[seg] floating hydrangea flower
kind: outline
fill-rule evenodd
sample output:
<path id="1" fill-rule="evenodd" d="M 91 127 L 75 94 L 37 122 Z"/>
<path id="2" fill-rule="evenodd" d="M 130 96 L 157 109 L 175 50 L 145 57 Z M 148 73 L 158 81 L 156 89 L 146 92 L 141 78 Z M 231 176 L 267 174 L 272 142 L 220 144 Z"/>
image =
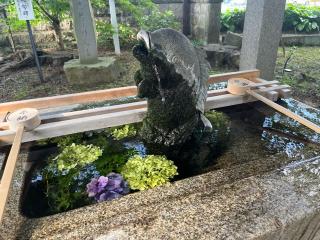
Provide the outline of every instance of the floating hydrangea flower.
<path id="1" fill-rule="evenodd" d="M 87 184 L 87 192 L 89 197 L 94 197 L 96 201 L 100 202 L 105 201 L 112 200 L 120 197 L 124 195 L 129 193 L 129 189 L 128 184 L 123 178 L 120 174 L 112 173 L 111 173 L 106 176 L 107 177 L 101 176 L 98 178 L 93 178 L 90 183 Z"/>

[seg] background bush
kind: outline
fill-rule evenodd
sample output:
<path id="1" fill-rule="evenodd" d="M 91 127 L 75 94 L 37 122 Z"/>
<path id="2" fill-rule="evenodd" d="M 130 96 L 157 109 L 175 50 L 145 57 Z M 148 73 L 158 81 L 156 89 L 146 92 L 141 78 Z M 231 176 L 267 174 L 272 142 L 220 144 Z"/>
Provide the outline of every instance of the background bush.
<path id="1" fill-rule="evenodd" d="M 228 10 L 221 15 L 221 31 L 224 32 L 228 31 L 237 32 L 243 32 L 244 23 L 245 15 L 245 10 L 243 9 L 236 9 L 232 10 Z"/>
<path id="2" fill-rule="evenodd" d="M 319 32 L 320 24 L 320 7 L 309 6 L 305 6 L 300 4 L 287 4 L 284 17 L 283 32 L 313 33 Z M 245 10 L 234 9 L 233 11 L 228 10 L 224 13 L 222 13 L 221 18 L 221 31 L 225 32 L 226 31 L 238 32 L 242 32 L 243 30 L 245 14 Z"/>

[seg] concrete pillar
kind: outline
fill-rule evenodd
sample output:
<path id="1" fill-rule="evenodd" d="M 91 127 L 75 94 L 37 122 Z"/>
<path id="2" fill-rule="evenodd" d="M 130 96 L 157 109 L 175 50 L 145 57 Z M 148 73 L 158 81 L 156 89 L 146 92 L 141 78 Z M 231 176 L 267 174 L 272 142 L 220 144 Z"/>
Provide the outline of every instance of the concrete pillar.
<path id="1" fill-rule="evenodd" d="M 192 33 L 191 34 L 194 39 L 201 40 L 206 44 L 213 43 L 219 43 L 220 35 L 220 29 L 221 25 L 220 22 L 221 8 L 221 4 L 223 0 L 191 0 L 191 29 Z"/>
<path id="2" fill-rule="evenodd" d="M 95 24 L 91 5 L 90 0 L 71 0 L 72 6 L 72 11 L 74 28 L 77 41 L 78 48 L 80 60 L 80 64 L 92 64 L 97 63 L 98 59 L 97 45 Z"/>
<path id="3" fill-rule="evenodd" d="M 285 8 L 286 0 L 248 0 L 246 13 L 240 61 L 240 70 L 257 69 L 261 70 L 261 77 L 268 80 L 273 80 L 278 48 L 281 37 L 284 12 Z"/>

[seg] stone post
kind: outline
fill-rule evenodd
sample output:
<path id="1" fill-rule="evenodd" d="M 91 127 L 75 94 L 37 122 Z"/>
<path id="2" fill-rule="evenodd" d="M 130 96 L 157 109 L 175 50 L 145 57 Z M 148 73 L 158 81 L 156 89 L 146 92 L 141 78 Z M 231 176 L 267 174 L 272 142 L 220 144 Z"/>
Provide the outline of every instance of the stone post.
<path id="1" fill-rule="evenodd" d="M 247 8 L 246 12 L 241 54 L 240 61 L 240 70 L 257 69 L 261 70 L 261 77 L 268 80 L 272 80 L 274 76 L 274 72 L 275 68 L 278 48 L 281 37 L 284 12 L 285 8 L 286 0 L 247 0 Z"/>
<path id="2" fill-rule="evenodd" d="M 221 4 L 223 0 L 191 0 L 191 13 L 192 37 L 198 40 L 202 40 L 205 44 L 214 43 L 219 43 L 220 37 L 220 29 L 221 25 L 220 22 L 221 8 Z"/>
<path id="3" fill-rule="evenodd" d="M 79 86 L 92 86 L 101 83 L 112 83 L 118 81 L 123 69 L 116 59 L 112 57 L 98 57 L 96 33 L 94 20 L 90 0 L 71 0 L 73 17 L 73 22 L 79 53 L 79 59 L 73 59 L 64 63 L 64 70 L 68 80 L 71 84 Z"/>
<path id="4" fill-rule="evenodd" d="M 92 64 L 97 63 L 98 59 L 97 45 L 95 24 L 91 6 L 90 0 L 71 0 L 72 6 L 72 11 L 74 28 L 76 37 L 79 54 L 80 62 L 82 64 Z"/>

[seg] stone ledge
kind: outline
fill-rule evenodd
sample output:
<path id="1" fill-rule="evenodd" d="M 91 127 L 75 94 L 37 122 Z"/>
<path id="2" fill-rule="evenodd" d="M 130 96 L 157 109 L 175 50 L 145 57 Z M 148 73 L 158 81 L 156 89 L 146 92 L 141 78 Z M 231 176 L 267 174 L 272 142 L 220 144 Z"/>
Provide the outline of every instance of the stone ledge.
<path id="1" fill-rule="evenodd" d="M 238 166 L 234 168 L 209 173 L 184 180 L 158 188 L 126 196 L 116 201 L 97 204 L 60 214 L 38 219 L 25 219 L 21 226 L 19 239 L 90 239 L 98 237 L 105 239 L 112 236 L 118 239 L 237 239 L 275 239 L 275 235 L 280 239 L 291 239 L 298 236 L 302 239 L 319 239 L 320 235 L 320 157 L 305 161 L 297 162 L 274 172 L 261 175 L 253 175 L 249 166 Z M 259 174 L 260 167 L 254 174 Z"/>

